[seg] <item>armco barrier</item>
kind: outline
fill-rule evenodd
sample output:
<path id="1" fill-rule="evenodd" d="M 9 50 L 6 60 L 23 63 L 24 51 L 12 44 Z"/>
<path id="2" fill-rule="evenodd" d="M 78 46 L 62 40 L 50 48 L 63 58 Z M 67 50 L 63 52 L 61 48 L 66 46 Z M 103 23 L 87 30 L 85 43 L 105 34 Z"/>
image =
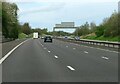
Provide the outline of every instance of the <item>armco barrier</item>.
<path id="1" fill-rule="evenodd" d="M 104 46 L 116 48 L 120 48 L 120 42 L 115 42 L 103 41 L 93 40 L 83 39 L 77 40 L 71 39 L 57 38 L 58 39 L 65 40 L 63 41 L 67 40 L 65 41 L 71 41 L 77 43 L 85 43 L 95 45 Z"/>

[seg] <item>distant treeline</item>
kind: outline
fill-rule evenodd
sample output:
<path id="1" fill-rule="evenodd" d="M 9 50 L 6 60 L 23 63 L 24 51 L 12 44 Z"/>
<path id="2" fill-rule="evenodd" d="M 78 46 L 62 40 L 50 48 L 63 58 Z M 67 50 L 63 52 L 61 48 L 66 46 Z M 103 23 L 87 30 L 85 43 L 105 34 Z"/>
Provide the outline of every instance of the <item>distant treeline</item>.
<path id="1" fill-rule="evenodd" d="M 79 27 L 79 28 L 75 30 L 73 34 L 68 33 L 61 31 L 52 32 L 48 32 L 47 28 L 38 28 L 32 29 L 29 24 L 29 23 L 20 24 L 19 19 L 18 21 L 18 16 L 17 11 L 19 10 L 18 6 L 14 3 L 4 2 L 2 2 L 2 8 L 0 5 L 0 10 L 3 10 L 0 13 L 0 14 L 2 17 L 2 31 L 5 38 L 8 38 L 17 39 L 21 33 L 24 34 L 29 35 L 34 32 L 38 32 L 40 36 L 41 35 L 46 34 L 53 35 L 53 34 L 58 36 L 63 35 L 61 36 L 69 35 L 73 35 L 77 36 L 76 35 L 80 36 L 87 35 L 93 33 L 95 33 L 97 37 L 103 36 L 106 37 L 115 37 L 120 35 L 120 14 L 119 14 L 116 12 L 115 12 L 109 17 L 104 19 L 102 23 L 98 26 L 96 26 L 95 22 L 91 22 L 90 24 L 87 22 Z"/>
<path id="2" fill-rule="evenodd" d="M 19 10 L 18 6 L 14 3 L 4 2 L 2 2 L 2 5 L 0 9 L 1 9 L 1 12 L 0 13 L 2 17 L 2 32 L 4 33 L 2 33 L 5 38 L 17 39 L 19 36 L 19 34 L 26 35 L 28 36 L 29 35 L 33 33 L 34 32 L 38 32 L 40 36 L 41 35 L 46 34 L 52 35 L 54 33 L 52 32 L 48 32 L 47 28 L 38 28 L 32 29 L 29 24 L 29 23 L 20 24 L 19 19 L 18 21 L 18 16 L 17 11 Z M 57 35 L 61 35 L 60 34 L 64 35 L 68 34 L 68 33 L 61 31 L 57 32 L 53 32 Z"/>
<path id="3" fill-rule="evenodd" d="M 120 35 L 119 31 L 120 33 L 120 14 L 119 14 L 116 12 L 115 12 L 109 17 L 104 19 L 102 23 L 98 26 L 95 26 L 97 25 L 93 22 L 90 23 L 90 24 L 87 22 L 83 25 L 79 27 L 79 28 L 75 30 L 74 35 L 78 34 L 80 36 L 87 35 L 91 33 L 95 33 L 97 37 L 103 36 L 106 37 L 112 37 L 119 36 Z"/>
<path id="4" fill-rule="evenodd" d="M 4 33 L 2 33 L 5 38 L 17 39 L 20 33 L 23 33 L 27 35 L 31 34 L 33 30 L 31 28 L 29 24 L 30 23 L 25 23 L 22 25 L 20 24 L 18 20 L 18 16 L 17 12 L 19 9 L 15 3 L 2 2 L 2 8 L 0 8 L 2 11 L 2 15 L 1 13 L 2 17 L 2 32 Z"/>
<path id="5" fill-rule="evenodd" d="M 2 33 L 5 38 L 17 39 L 20 33 L 25 33 L 27 35 L 31 33 L 31 26 L 30 28 L 29 23 L 25 23 L 22 25 L 19 23 L 17 11 L 19 10 L 18 6 L 14 3 L 4 2 L 2 2 Z"/>

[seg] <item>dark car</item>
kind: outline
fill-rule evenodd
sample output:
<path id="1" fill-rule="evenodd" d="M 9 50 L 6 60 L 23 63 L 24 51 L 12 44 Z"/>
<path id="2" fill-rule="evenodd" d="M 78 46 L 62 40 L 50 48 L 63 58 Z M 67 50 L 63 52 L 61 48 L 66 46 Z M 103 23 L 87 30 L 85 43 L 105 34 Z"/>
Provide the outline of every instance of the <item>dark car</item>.
<path id="1" fill-rule="evenodd" d="M 52 42 L 52 37 L 50 36 L 45 36 L 44 38 L 44 42 Z"/>

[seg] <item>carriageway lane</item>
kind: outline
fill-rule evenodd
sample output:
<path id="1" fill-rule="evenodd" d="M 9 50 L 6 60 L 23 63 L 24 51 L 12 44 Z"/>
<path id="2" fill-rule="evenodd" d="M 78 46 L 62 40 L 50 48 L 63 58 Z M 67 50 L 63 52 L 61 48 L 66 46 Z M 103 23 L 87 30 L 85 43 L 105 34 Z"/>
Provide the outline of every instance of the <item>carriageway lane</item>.
<path id="1" fill-rule="evenodd" d="M 3 82 L 56 82 L 56 81 L 58 82 L 63 81 L 63 82 L 67 81 L 71 81 L 68 77 L 69 72 L 70 74 L 69 70 L 68 70 L 59 64 L 57 63 L 56 59 L 52 58 L 52 57 L 48 52 L 44 50 L 42 46 L 41 47 L 40 43 L 38 39 L 33 39 L 31 40 L 30 40 L 26 42 L 18 48 L 4 61 L 2 65 L 3 65 Z"/>
<path id="2" fill-rule="evenodd" d="M 40 39 L 40 41 L 44 46 L 46 48 L 59 57 L 59 59 L 58 60 L 65 65 L 65 64 L 68 65 L 74 66 L 73 67 L 77 70 L 73 73 L 71 73 L 70 77 L 72 77 L 75 81 L 86 81 L 84 82 L 89 81 L 96 82 L 100 81 L 104 82 L 102 81 L 117 81 L 118 79 L 118 53 L 111 52 L 100 50 L 93 48 L 92 49 L 87 47 L 81 46 L 79 46 L 75 44 L 74 45 L 70 43 L 57 40 L 53 40 L 55 41 L 52 43 L 44 43 L 43 40 Z M 103 57 L 107 57 L 108 59 L 103 58 Z M 81 80 L 80 79 L 81 77 Z"/>
<path id="3" fill-rule="evenodd" d="M 114 67 L 115 65 L 117 68 L 118 64 L 118 52 L 114 51 L 116 52 L 109 50 L 103 49 L 92 47 L 86 46 L 80 45 L 82 44 L 77 44 L 73 43 L 65 42 L 57 40 L 56 39 L 54 44 L 59 45 L 61 46 L 59 47 L 64 47 L 62 48 L 67 47 L 65 49 L 69 50 L 70 52 L 71 50 L 77 53 L 78 52 L 89 54 L 90 54 L 90 57 L 92 57 L 96 59 L 96 57 L 99 58 L 106 57 L 111 60 L 108 60 L 110 64 L 111 63 Z"/>
<path id="4" fill-rule="evenodd" d="M 3 63 L 3 81 L 6 82 L 94 82 L 98 81 L 97 82 L 103 81 L 102 82 L 106 81 L 108 82 L 115 81 L 115 83 L 118 79 L 117 72 L 117 61 L 114 61 L 115 60 L 117 60 L 117 58 L 116 54 L 114 52 L 115 57 L 114 60 L 112 61 L 108 60 L 103 60 L 105 59 L 100 58 L 93 53 L 94 52 L 90 53 L 90 51 L 98 52 L 103 54 L 105 54 L 101 51 L 91 49 L 88 52 L 89 48 L 85 48 L 67 43 L 61 42 L 63 41 L 54 40 L 53 43 L 44 43 L 43 40 L 39 39 L 32 39 L 26 42 L 13 52 Z M 84 50 L 85 50 L 87 49 L 88 53 L 85 53 Z M 73 47 L 77 48 L 74 51 Z M 106 52 L 107 55 L 110 52 Z M 56 55 L 57 57 L 57 58 L 55 57 Z"/>

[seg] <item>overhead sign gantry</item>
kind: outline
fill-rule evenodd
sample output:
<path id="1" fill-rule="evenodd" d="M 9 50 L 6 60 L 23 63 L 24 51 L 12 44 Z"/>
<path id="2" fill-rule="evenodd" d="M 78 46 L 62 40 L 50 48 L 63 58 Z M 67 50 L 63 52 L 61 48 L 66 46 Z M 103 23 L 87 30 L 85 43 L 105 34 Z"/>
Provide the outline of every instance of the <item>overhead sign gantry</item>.
<path id="1" fill-rule="evenodd" d="M 55 29 L 76 29 L 80 27 L 75 27 L 75 23 L 73 22 L 61 22 L 61 24 L 55 24 L 55 28 L 54 26 L 53 31 L 54 33 L 55 31 Z M 55 35 L 53 32 L 54 37 Z"/>
<path id="2" fill-rule="evenodd" d="M 75 23 L 73 22 L 61 22 L 61 24 L 55 24 L 55 28 L 54 26 L 53 31 L 54 33 L 55 29 L 77 29 L 79 27 L 75 27 Z"/>

